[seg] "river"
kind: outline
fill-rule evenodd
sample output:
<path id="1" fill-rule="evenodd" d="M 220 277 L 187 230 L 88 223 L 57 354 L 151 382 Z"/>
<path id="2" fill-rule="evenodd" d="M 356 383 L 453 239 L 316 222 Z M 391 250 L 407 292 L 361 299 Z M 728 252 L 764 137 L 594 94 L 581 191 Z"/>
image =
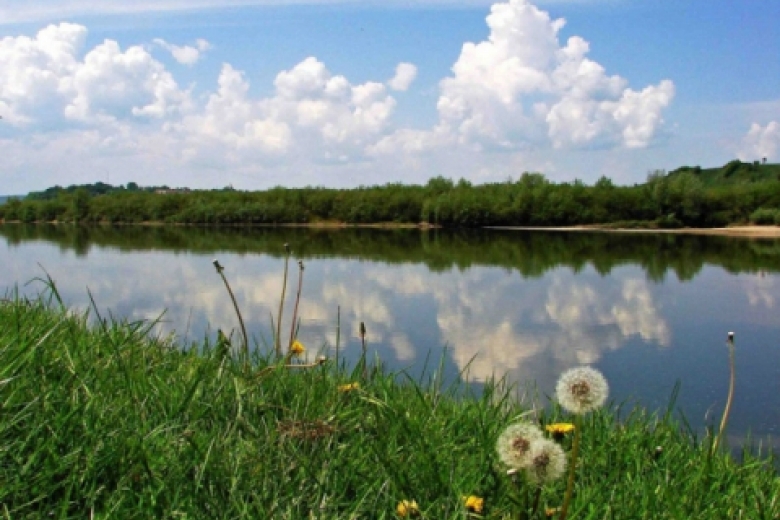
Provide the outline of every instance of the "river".
<path id="1" fill-rule="evenodd" d="M 34 279 L 50 275 L 69 307 L 88 309 L 92 295 L 99 313 L 133 321 L 148 320 L 153 334 L 174 334 L 183 348 L 206 337 L 213 339 L 218 328 L 239 339 L 238 323 L 227 292 L 212 263 L 218 258 L 234 291 L 254 346 L 269 350 L 283 286 L 286 242 L 292 250 L 281 336 L 287 343 L 302 261 L 299 336 L 311 357 L 321 353 L 351 365 L 360 355 L 359 323 L 365 323 L 369 358 L 382 360 L 387 370 L 402 371 L 419 380 L 436 374 L 449 383 L 460 378 L 476 389 L 491 377 L 505 378 L 521 397 L 545 404 L 561 371 L 585 363 L 602 370 L 610 384 L 612 404 L 629 408 L 636 404 L 655 410 L 664 410 L 677 383 L 680 389 L 674 408 L 697 432 L 719 422 L 729 386 L 727 332 L 735 332 L 737 380 L 729 431 L 733 446 L 748 437 L 770 443 L 780 429 L 780 318 L 776 308 L 780 294 L 780 240 L 709 236 L 489 230 L 478 231 L 342 229 L 59 226 L 0 224 L 0 291 L 34 295 L 44 287 Z"/>

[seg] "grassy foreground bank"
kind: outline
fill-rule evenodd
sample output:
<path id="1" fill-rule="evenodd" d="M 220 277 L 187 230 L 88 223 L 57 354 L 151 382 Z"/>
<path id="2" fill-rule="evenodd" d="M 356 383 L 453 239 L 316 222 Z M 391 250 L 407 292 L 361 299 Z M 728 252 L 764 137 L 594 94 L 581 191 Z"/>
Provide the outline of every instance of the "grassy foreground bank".
<path id="1" fill-rule="evenodd" d="M 397 518 L 400 512 L 422 518 L 526 518 L 534 489 L 526 480 L 509 478 L 496 455 L 496 441 L 502 431 L 521 416 L 545 425 L 571 419 L 557 407 L 532 415 L 510 399 L 511 391 L 490 383 L 480 395 L 438 386 L 436 377 L 422 383 L 378 370 L 349 369 L 330 361 L 291 369 L 284 364 L 306 363 L 256 354 L 248 366 L 223 343 L 196 345 L 184 352 L 171 342 L 148 338 L 143 324 L 106 320 L 91 328 L 85 314 L 74 314 L 42 300 L 29 301 L 13 297 L 0 303 L 0 518 L 22 518 Z M 575 491 L 569 518 L 772 519 L 780 517 L 780 482 L 771 462 L 748 456 L 739 464 L 724 452 L 710 455 L 712 438 L 696 439 L 668 414 L 653 417 L 640 409 L 627 410 L 614 406 L 585 415 Z M 542 488 L 541 507 L 532 517 L 544 519 L 545 509 L 560 506 L 567 483 L 558 480 Z M 479 513 L 463 499 L 470 496 L 483 499 Z M 404 499 L 418 508 L 397 508 Z M 572 440 L 563 438 L 563 448 L 568 451 Z"/>

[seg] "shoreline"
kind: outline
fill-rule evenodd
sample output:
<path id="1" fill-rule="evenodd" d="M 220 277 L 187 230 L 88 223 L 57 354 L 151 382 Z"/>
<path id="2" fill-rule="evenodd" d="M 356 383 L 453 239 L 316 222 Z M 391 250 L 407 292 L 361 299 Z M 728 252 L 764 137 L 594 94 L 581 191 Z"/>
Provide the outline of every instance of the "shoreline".
<path id="1" fill-rule="evenodd" d="M 517 226 L 486 226 L 482 229 L 528 231 L 567 232 L 592 232 L 615 233 L 644 234 L 681 234 L 755 238 L 780 238 L 780 227 L 776 226 L 736 226 L 716 228 L 686 228 L 664 229 L 632 228 L 613 228 L 598 226 L 571 226 L 549 227 Z"/>
<path id="2" fill-rule="evenodd" d="M 555 232 L 591 232 L 641 234 L 681 234 L 737 237 L 763 239 L 772 238 L 780 238 L 780 226 L 756 225 L 745 225 L 711 228 L 675 228 L 671 229 L 655 228 L 628 228 L 610 227 L 606 225 L 593 224 L 589 225 L 559 226 L 485 226 L 470 229 Z M 443 229 L 460 229 L 458 228 L 445 228 L 439 225 L 424 222 L 416 223 L 399 223 L 389 222 L 367 223 L 352 223 L 329 221 L 324 221 L 309 223 L 243 224 L 168 223 L 157 221 L 144 221 L 142 222 L 117 222 L 113 223 L 103 222 L 91 223 L 87 225 L 105 226 L 190 227 L 260 227 L 330 229 L 366 228 L 381 229 L 417 229 L 424 231 Z M 31 224 L 72 225 L 80 225 L 72 222 L 36 222 Z M 0 219 L 0 224 L 21 224 L 21 221 L 7 221 Z"/>

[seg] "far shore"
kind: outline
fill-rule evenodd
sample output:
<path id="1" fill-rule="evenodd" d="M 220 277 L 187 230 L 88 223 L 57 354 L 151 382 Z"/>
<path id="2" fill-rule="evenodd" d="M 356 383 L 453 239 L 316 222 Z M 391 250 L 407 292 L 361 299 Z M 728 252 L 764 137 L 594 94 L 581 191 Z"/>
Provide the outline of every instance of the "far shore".
<path id="1" fill-rule="evenodd" d="M 487 226 L 486 229 L 497 229 L 531 231 L 550 231 L 628 233 L 661 234 L 683 234 L 712 235 L 757 238 L 780 238 L 780 226 L 770 226 L 750 225 L 713 228 L 679 228 L 673 229 L 629 228 L 616 228 L 594 225 L 584 225 L 585 226 L 549 227 L 507 226 Z"/>
<path id="2" fill-rule="evenodd" d="M 754 225 L 740 225 L 712 228 L 620 228 L 607 225 L 592 224 L 590 225 L 564 226 L 484 226 L 476 229 L 558 232 L 591 232 L 649 234 L 678 234 L 709 235 L 754 238 L 780 238 L 780 226 Z M 393 229 L 418 229 L 422 230 L 443 229 L 438 225 L 424 222 L 418 223 L 407 223 L 385 222 L 358 224 L 334 221 L 322 221 L 305 223 L 249 224 L 204 224 L 182 223 L 167 223 L 159 221 L 142 221 L 144 222 L 127 223 L 119 222 L 110 224 L 106 222 L 98 222 L 97 225 L 132 226 L 192 226 L 215 227 L 277 227 L 335 229 L 358 228 Z M 0 224 L 20 224 L 20 221 L 7 221 L 0 219 Z M 51 221 L 46 223 L 55 225 L 62 224 L 72 224 L 72 222 Z"/>

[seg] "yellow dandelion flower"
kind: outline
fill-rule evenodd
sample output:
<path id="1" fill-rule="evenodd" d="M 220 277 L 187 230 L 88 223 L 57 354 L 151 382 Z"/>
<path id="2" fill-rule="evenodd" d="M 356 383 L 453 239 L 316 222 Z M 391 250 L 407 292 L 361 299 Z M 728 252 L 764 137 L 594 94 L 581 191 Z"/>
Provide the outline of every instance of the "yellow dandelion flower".
<path id="1" fill-rule="evenodd" d="M 411 517 L 419 515 L 419 507 L 415 500 L 403 500 L 398 503 L 396 510 L 397 514 L 401 517 Z"/>
<path id="2" fill-rule="evenodd" d="M 484 499 L 475 495 L 471 495 L 463 498 L 464 504 L 467 510 L 472 512 L 481 513 L 483 509 L 484 503 Z"/>
<path id="3" fill-rule="evenodd" d="M 558 441 L 562 440 L 566 434 L 572 432 L 575 428 L 574 424 L 568 423 L 554 423 L 546 426 L 545 428 L 547 432 L 551 434 L 554 439 Z"/>
<path id="4" fill-rule="evenodd" d="M 359 389 L 360 386 L 358 382 L 354 382 L 350 383 L 341 385 L 338 386 L 338 391 L 341 392 L 350 392 Z"/>
<path id="5" fill-rule="evenodd" d="M 547 431 L 554 434 L 559 433 L 564 434 L 569 433 L 575 429 L 574 424 L 568 423 L 553 423 L 545 427 Z"/>
<path id="6" fill-rule="evenodd" d="M 297 341 L 294 341 L 290 348 L 290 353 L 293 355 L 297 356 L 301 355 L 306 352 L 306 348 L 305 347 L 300 341 L 296 340 Z"/>

